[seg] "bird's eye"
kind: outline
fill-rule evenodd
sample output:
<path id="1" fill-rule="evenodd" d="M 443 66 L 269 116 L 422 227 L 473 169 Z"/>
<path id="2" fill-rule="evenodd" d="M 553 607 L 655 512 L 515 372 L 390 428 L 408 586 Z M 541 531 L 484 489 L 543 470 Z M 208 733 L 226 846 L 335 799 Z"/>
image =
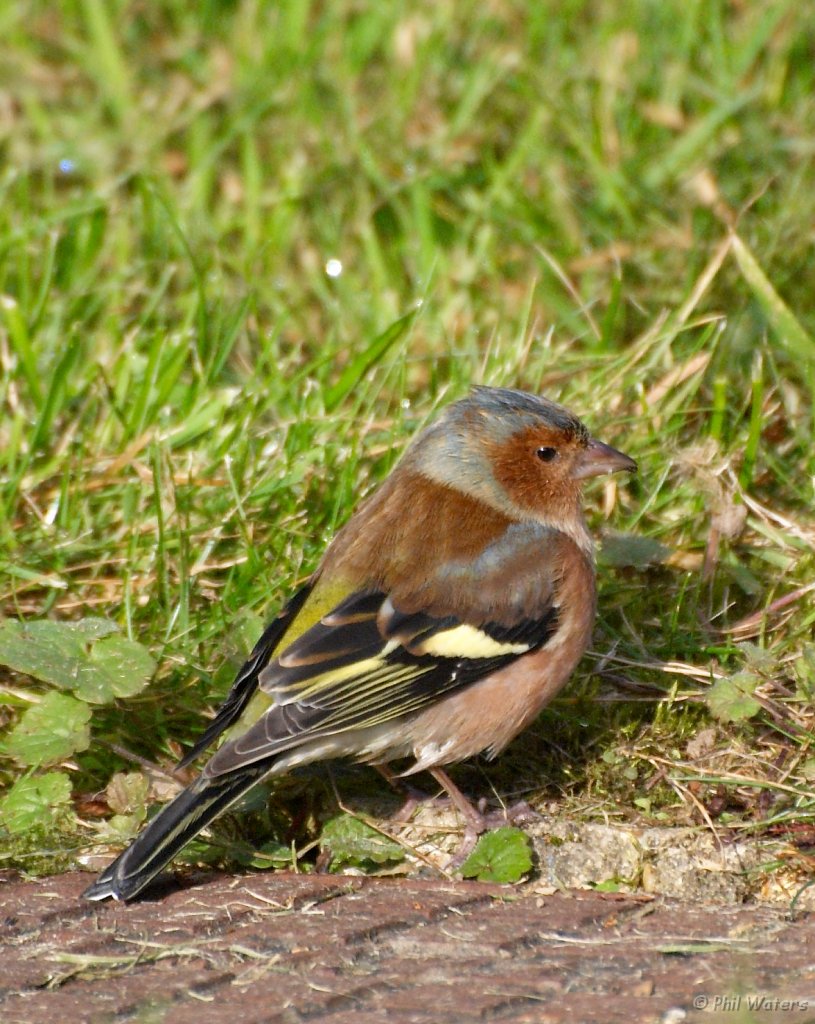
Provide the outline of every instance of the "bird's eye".
<path id="1" fill-rule="evenodd" d="M 537 448 L 536 453 L 537 457 L 543 462 L 547 463 L 553 461 L 557 456 L 557 450 L 554 448 L 546 446 Z"/>

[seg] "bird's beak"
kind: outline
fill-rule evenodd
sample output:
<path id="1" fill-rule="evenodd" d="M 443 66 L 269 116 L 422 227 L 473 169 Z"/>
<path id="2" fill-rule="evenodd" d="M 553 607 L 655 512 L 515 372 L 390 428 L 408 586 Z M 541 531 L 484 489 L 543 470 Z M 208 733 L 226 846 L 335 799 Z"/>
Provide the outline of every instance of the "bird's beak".
<path id="1" fill-rule="evenodd" d="M 612 447 L 595 439 L 591 439 L 586 447 L 578 457 L 572 476 L 576 479 L 582 479 L 613 472 L 622 471 L 637 472 L 637 463 L 626 455 Z"/>

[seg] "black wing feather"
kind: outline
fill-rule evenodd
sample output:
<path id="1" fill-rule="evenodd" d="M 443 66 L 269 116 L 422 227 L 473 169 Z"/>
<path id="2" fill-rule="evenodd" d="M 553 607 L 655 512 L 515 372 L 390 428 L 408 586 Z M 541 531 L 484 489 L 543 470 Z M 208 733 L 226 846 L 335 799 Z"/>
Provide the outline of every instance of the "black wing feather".
<path id="1" fill-rule="evenodd" d="M 266 628 L 253 649 L 249 657 L 239 671 L 229 692 L 214 718 L 196 743 L 178 763 L 179 769 L 187 766 L 209 747 L 223 732 L 239 718 L 246 705 L 257 690 L 260 672 L 266 667 L 289 627 L 311 592 L 313 585 L 310 581 L 292 596 L 276 617 Z"/>
<path id="2" fill-rule="evenodd" d="M 519 654 L 503 653 L 488 657 L 448 657 L 413 652 L 423 640 L 463 624 L 453 617 L 434 619 L 425 612 L 401 613 L 393 610 L 385 593 L 355 594 L 305 633 L 261 672 L 260 688 L 274 696 L 275 706 L 238 738 L 220 749 L 206 768 L 214 776 L 233 770 L 237 765 L 271 757 L 306 740 L 385 722 L 423 709 L 444 694 L 463 689 L 514 660 Z M 477 628 L 497 642 L 527 645 L 526 654 L 543 646 L 558 629 L 558 610 L 551 604 L 538 620 L 526 619 L 509 626 L 491 621 Z M 391 636 L 390 617 L 382 624 L 382 608 L 388 607 L 401 636 L 413 637 L 405 644 Z M 360 664 L 359 673 L 342 672 L 356 663 Z"/>

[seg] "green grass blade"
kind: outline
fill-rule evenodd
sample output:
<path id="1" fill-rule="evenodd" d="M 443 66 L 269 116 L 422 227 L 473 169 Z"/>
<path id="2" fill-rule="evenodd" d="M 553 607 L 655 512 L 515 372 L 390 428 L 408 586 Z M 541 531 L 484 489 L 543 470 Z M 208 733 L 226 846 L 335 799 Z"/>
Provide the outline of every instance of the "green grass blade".
<path id="1" fill-rule="evenodd" d="M 734 97 L 720 103 L 697 121 L 669 147 L 659 159 L 645 172 L 644 179 L 647 186 L 652 189 L 658 189 L 667 181 L 683 173 L 722 128 L 725 123 L 756 98 L 756 90 L 745 90 Z"/>
<path id="2" fill-rule="evenodd" d="M 388 351 L 407 331 L 419 311 L 414 309 L 397 320 L 377 336 L 362 352 L 351 359 L 336 384 L 326 390 L 325 397 L 325 409 L 330 411 L 336 408 L 362 379 L 367 372 L 383 358 Z"/>
<path id="3" fill-rule="evenodd" d="M 764 311 L 771 329 L 778 339 L 795 357 L 809 361 L 815 359 L 815 342 L 773 286 L 752 251 L 738 235 L 734 234 L 732 238 L 732 248 L 743 277 Z"/>
<path id="4" fill-rule="evenodd" d="M 113 114 L 119 122 L 125 122 L 132 109 L 130 78 L 127 63 L 118 42 L 113 22 L 111 18 L 112 6 L 103 0 L 81 0 L 81 7 L 91 46 L 91 70 Z"/>
<path id="5" fill-rule="evenodd" d="M 82 348 L 80 341 L 74 338 L 69 340 L 50 378 L 47 391 L 31 439 L 30 451 L 35 454 L 44 448 L 51 448 L 50 437 L 55 418 L 62 410 L 68 379 L 74 366 L 77 362 Z"/>
<path id="6" fill-rule="evenodd" d="M 36 355 L 21 308 L 16 300 L 10 296 L 0 296 L 0 314 L 7 330 L 12 349 L 16 354 L 33 401 L 39 407 L 42 401 L 42 392 Z"/>

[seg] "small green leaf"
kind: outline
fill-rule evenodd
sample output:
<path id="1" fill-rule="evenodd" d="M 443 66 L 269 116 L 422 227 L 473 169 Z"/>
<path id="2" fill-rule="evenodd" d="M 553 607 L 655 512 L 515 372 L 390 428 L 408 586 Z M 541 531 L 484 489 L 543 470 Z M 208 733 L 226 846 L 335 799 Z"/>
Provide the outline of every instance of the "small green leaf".
<path id="1" fill-rule="evenodd" d="M 45 620 L 26 623 L 8 619 L 0 622 L 0 662 L 13 670 L 33 677 L 63 689 L 69 689 L 74 685 L 84 653 L 82 638 L 74 630 L 65 628 L 66 624 Z"/>
<path id="2" fill-rule="evenodd" d="M 64 772 L 51 772 L 40 776 L 31 776 L 17 780 L 0 803 L 0 820 L 11 833 L 18 834 L 25 833 L 36 827 L 47 827 L 53 825 L 70 808 L 71 781 Z"/>
<path id="3" fill-rule="evenodd" d="M 405 853 L 402 847 L 351 814 L 343 814 L 328 821 L 324 826 L 321 838 L 321 845 L 329 850 L 332 858 L 331 869 L 336 870 L 344 865 L 362 867 L 400 861 L 404 859 Z"/>
<path id="4" fill-rule="evenodd" d="M 69 630 L 89 642 L 104 638 L 119 633 L 119 627 L 111 621 L 99 618 L 91 617 L 70 623 L 54 622 L 49 624 L 64 630 Z"/>
<path id="5" fill-rule="evenodd" d="M 631 534 L 611 533 L 603 537 L 600 553 L 600 558 L 603 563 L 612 567 L 630 567 L 641 569 L 663 562 L 672 550 L 653 538 Z"/>
<path id="6" fill-rule="evenodd" d="M 90 743 L 90 733 L 89 724 L 91 712 L 86 704 L 70 696 L 52 692 L 45 695 L 40 703 L 28 709 L 14 728 L 10 731 L 2 745 L 3 752 L 30 766 L 40 766 L 61 761 L 79 751 L 87 749 Z"/>
<path id="7" fill-rule="evenodd" d="M 707 704 L 712 714 L 721 721 L 734 722 L 752 718 L 762 707 L 752 694 L 761 681 L 761 677 L 751 671 L 743 671 L 717 681 L 707 693 Z"/>
<path id="8" fill-rule="evenodd" d="M 140 813 L 144 818 L 149 797 L 150 784 L 146 776 L 140 772 L 116 772 L 108 783 L 105 792 L 106 801 L 112 811 L 120 815 L 131 815 Z"/>
<path id="9" fill-rule="evenodd" d="M 492 831 L 482 836 L 475 848 L 460 868 L 462 877 L 501 883 L 516 883 L 532 868 L 531 843 L 529 837 L 521 829 L 507 826 Z"/>
<path id="10" fill-rule="evenodd" d="M 130 841 L 139 831 L 146 820 L 150 791 L 150 785 L 147 777 L 140 772 L 118 772 L 112 777 L 105 790 L 105 799 L 114 814 L 106 820 L 99 830 L 100 839 L 118 844 Z"/>
<path id="11" fill-rule="evenodd" d="M 269 841 L 254 850 L 246 863 L 255 869 L 264 870 L 275 868 L 291 867 L 296 858 L 290 845 L 274 841 Z"/>
<path id="12" fill-rule="evenodd" d="M 593 884 L 592 887 L 594 891 L 601 892 L 610 892 L 615 893 L 621 891 L 623 884 L 615 879 L 607 879 L 607 880 Z"/>
<path id="13" fill-rule="evenodd" d="M 116 697 L 130 697 L 142 691 L 149 681 L 155 669 L 155 662 L 147 650 L 141 645 L 124 637 L 117 635 L 103 639 L 93 645 L 87 658 L 83 664 L 75 688 L 76 695 L 91 703 L 109 703 Z"/>
<path id="14" fill-rule="evenodd" d="M 115 814 L 105 820 L 104 824 L 100 831 L 100 835 L 105 841 L 127 843 L 133 839 L 141 829 L 146 818 L 146 813 L 135 814 Z"/>
<path id="15" fill-rule="evenodd" d="M 736 645 L 743 655 L 746 667 L 750 670 L 762 676 L 771 676 L 777 671 L 778 665 L 776 657 L 773 653 L 750 642 L 744 641 Z"/>
<path id="16" fill-rule="evenodd" d="M 75 623 L 57 622 L 46 620 L 23 622 L 8 620 L 0 621 L 0 663 L 63 690 L 73 689 L 82 700 L 92 703 L 109 703 L 116 697 L 134 696 L 146 686 L 155 669 L 155 662 L 144 647 L 119 635 L 116 624 L 97 618 L 89 618 Z"/>

